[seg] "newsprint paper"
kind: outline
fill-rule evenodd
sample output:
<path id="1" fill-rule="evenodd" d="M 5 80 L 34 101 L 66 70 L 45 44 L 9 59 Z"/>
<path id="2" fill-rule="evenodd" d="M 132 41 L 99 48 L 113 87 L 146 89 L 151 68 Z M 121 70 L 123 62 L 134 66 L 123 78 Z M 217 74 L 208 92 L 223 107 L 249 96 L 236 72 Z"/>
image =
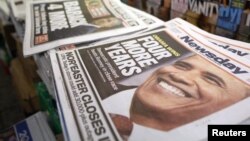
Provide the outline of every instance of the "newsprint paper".
<path id="1" fill-rule="evenodd" d="M 250 113 L 249 109 L 250 103 L 249 93 L 250 89 L 250 68 L 246 62 L 242 61 L 238 61 L 237 57 L 231 56 L 226 52 L 220 52 L 214 49 L 215 45 L 202 38 L 197 33 L 174 26 L 170 22 L 165 29 L 158 30 L 108 43 L 65 51 L 51 52 L 51 60 L 56 84 L 57 96 L 59 103 L 65 137 L 67 140 L 108 141 L 118 140 L 139 141 L 150 141 L 154 140 L 159 141 L 173 140 L 177 141 L 190 140 L 194 141 L 199 140 L 203 140 L 207 138 L 207 124 L 237 124 L 250 117 Z"/>
<path id="2" fill-rule="evenodd" d="M 55 0 L 53 1 L 31 1 L 27 2 L 26 9 L 26 27 L 24 43 L 24 50 L 23 52 L 25 56 L 30 55 L 51 49 L 62 45 L 81 42 L 88 42 L 97 40 L 106 37 L 104 38 L 115 36 L 140 30 L 145 28 L 145 25 L 143 21 L 141 21 L 123 5 L 120 1 L 114 0 L 70 0 Z"/>

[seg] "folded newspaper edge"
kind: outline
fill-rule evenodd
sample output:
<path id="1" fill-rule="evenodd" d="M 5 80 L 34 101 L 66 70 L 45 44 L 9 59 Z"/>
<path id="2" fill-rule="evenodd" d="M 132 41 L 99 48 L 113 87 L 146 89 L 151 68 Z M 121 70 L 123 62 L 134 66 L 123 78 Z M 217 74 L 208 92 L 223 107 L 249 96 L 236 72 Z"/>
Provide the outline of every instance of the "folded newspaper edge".
<path id="1" fill-rule="evenodd" d="M 93 139 L 101 139 L 122 140 L 115 128 L 106 110 L 102 99 L 99 94 L 105 87 L 101 91 L 95 83 L 92 72 L 88 70 L 86 63 L 82 58 L 86 59 L 83 52 L 94 53 L 95 49 L 99 47 L 107 48 L 114 43 L 110 42 L 105 44 L 86 48 L 84 47 L 69 51 L 63 51 L 51 52 L 51 60 L 56 83 L 57 94 L 60 104 L 65 124 L 65 129 L 70 140 L 74 137 L 74 140 Z M 248 73 L 250 69 L 245 60 L 238 61 L 238 57 L 233 56 L 228 59 L 229 53 L 227 52 L 222 52 L 215 50 L 216 46 L 204 38 L 200 38 L 198 34 L 190 30 L 178 27 L 176 23 L 174 25 L 170 22 L 166 24 L 166 29 L 163 29 L 147 33 L 130 37 L 122 40 L 118 43 L 124 43 L 124 41 L 134 41 L 150 36 L 155 38 L 163 46 L 168 46 L 169 43 L 161 39 L 160 34 L 167 35 L 175 42 L 186 48 L 191 52 L 194 52 L 216 66 L 222 69 L 231 75 L 243 82 L 249 87 L 249 75 L 239 73 L 235 70 L 232 70 L 226 65 L 223 66 L 214 60 L 213 60 L 212 56 L 221 57 L 221 60 L 225 60 L 233 66 L 234 64 L 234 69 L 237 67 L 240 71 Z M 214 113 L 166 132 L 159 131 L 154 129 L 146 129 L 142 132 L 138 131 L 138 134 L 132 133 L 133 137 L 127 138 L 130 140 L 159 140 L 173 139 L 182 141 L 183 139 L 188 140 L 199 140 L 207 138 L 207 124 L 237 124 L 250 117 L 250 111 L 246 108 L 250 106 L 250 99 L 249 97 L 243 100 Z M 79 107 L 84 109 L 86 105 L 83 104 L 80 97 L 80 91 L 92 98 L 94 106 L 97 110 L 98 115 L 105 129 L 105 135 L 101 136 L 93 135 L 94 133 L 87 113 L 85 113 L 79 109 Z M 74 73 L 83 79 L 85 89 L 89 89 L 88 93 L 84 93 L 82 88 L 81 90 L 77 89 L 77 85 L 73 75 Z M 173 46 L 168 50 L 171 54 L 176 56 L 181 55 L 174 50 L 178 49 Z M 191 47 L 197 46 L 208 52 L 204 53 Z M 66 55 L 67 53 L 72 55 L 70 59 Z M 96 62 L 91 64 L 96 67 Z M 69 69 L 77 69 L 77 72 Z M 112 104 L 113 109 L 117 107 Z M 235 111 L 238 111 L 237 115 L 235 115 Z M 117 71 L 120 69 L 112 69 Z M 69 66 L 73 64 L 76 66 Z M 110 61 L 115 61 L 111 59 Z"/>

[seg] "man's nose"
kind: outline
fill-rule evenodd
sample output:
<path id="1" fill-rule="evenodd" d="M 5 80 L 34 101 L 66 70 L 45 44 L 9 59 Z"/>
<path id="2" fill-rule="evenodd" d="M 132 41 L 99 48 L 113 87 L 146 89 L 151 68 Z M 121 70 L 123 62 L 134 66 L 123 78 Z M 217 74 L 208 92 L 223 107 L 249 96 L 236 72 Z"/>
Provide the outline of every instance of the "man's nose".
<path id="1" fill-rule="evenodd" d="M 172 80 L 175 82 L 181 83 L 187 85 L 191 86 L 192 85 L 194 84 L 194 81 L 197 76 L 197 74 L 193 75 L 189 73 L 185 72 L 180 72 L 182 73 L 176 72 L 172 73 L 170 73 L 169 76 L 171 79 Z"/>

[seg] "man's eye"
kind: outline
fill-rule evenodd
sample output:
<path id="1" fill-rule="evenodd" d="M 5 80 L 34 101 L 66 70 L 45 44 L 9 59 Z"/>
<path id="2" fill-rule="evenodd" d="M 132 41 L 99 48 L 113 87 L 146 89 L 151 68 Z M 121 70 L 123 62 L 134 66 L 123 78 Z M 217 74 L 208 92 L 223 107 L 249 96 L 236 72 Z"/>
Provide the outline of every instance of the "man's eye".
<path id="1" fill-rule="evenodd" d="M 178 69 L 183 70 L 190 70 L 192 67 L 188 64 L 184 62 L 177 62 L 173 65 Z"/>
<path id="2" fill-rule="evenodd" d="M 220 83 L 221 82 L 216 79 L 216 78 L 209 76 L 205 76 L 205 79 L 208 83 L 219 86 L 219 87 L 223 87 L 224 86 Z"/>

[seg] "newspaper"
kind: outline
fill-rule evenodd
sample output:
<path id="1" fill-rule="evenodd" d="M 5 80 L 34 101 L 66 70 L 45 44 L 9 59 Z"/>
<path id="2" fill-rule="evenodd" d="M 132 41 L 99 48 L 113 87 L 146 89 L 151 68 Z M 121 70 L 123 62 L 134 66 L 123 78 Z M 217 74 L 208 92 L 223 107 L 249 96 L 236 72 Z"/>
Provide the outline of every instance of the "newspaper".
<path id="1" fill-rule="evenodd" d="M 12 9 L 14 17 L 18 19 L 19 20 L 25 20 L 25 10 L 22 9 L 25 9 L 25 4 L 24 2 L 26 1 L 20 0 L 9 0 L 10 5 Z"/>
<path id="2" fill-rule="evenodd" d="M 3 141 L 56 141 L 55 135 L 53 133 L 50 127 L 49 127 L 46 115 L 40 111 L 29 117 L 15 124 L 11 127 L 3 131 L 0 131 L 0 140 Z"/>
<path id="3" fill-rule="evenodd" d="M 197 33 L 174 26 L 169 21 L 164 29 L 157 30 L 140 35 L 135 35 L 116 41 L 89 47 L 84 46 L 73 50 L 63 51 L 51 52 L 50 57 L 55 78 L 58 100 L 61 107 L 64 123 L 64 131 L 70 140 L 121 140 L 136 141 L 140 140 L 147 141 L 157 140 L 158 141 L 173 140 L 177 141 L 190 140 L 203 140 L 207 138 L 207 124 L 237 124 L 245 120 L 250 117 L 250 112 L 248 108 L 250 104 L 249 92 L 250 88 L 250 67 L 242 61 L 236 61 L 239 59 L 234 56 L 228 57 L 227 53 L 217 51 L 213 49 L 215 45 L 202 38 Z M 123 125 L 116 122 L 124 119 Z M 125 120 L 130 122 L 125 126 Z"/>
<path id="4" fill-rule="evenodd" d="M 214 46 L 217 51 L 224 52 L 228 54 L 237 58 L 239 59 L 237 60 L 243 60 L 241 61 L 248 62 L 250 59 L 250 44 L 245 42 L 240 41 L 227 38 L 209 33 L 179 18 L 177 18 L 173 20 L 170 22 L 174 22 L 178 24 L 178 26 L 182 26 L 183 29 L 187 30 L 187 28 L 198 34 L 212 43 L 217 46 Z"/>
<path id="5" fill-rule="evenodd" d="M 165 27 L 164 22 L 156 17 L 153 16 L 145 12 L 132 7 L 124 4 L 124 6 L 125 6 L 133 12 L 136 16 L 138 18 L 144 22 L 144 24 L 148 25 L 147 26 L 146 29 L 144 29 L 140 31 L 133 33 L 134 35 L 137 34 L 137 35 L 148 32 L 152 31 L 156 29 L 160 29 Z M 94 45 L 106 43 L 112 41 L 120 40 L 122 38 L 126 38 L 127 34 L 123 35 L 114 37 L 99 41 L 95 42 L 89 45 Z M 82 44 L 78 45 L 75 46 L 81 46 Z"/>
<path id="6" fill-rule="evenodd" d="M 138 18 L 144 22 L 147 26 L 148 27 L 144 30 L 142 31 L 146 32 L 144 31 L 149 31 L 154 29 L 159 28 L 163 26 L 164 26 L 164 21 L 160 20 L 160 19 L 145 12 L 132 7 L 124 4 L 124 6 L 125 6 L 135 14 L 137 18 Z"/>
<path id="7" fill-rule="evenodd" d="M 0 0 L 0 19 L 3 21 L 7 21 L 10 14 L 10 10 L 9 9 L 6 1 L 2 0 Z"/>
<path id="8" fill-rule="evenodd" d="M 48 62 L 49 57 L 47 54 L 47 52 L 43 53 L 37 54 L 34 55 L 38 67 L 38 71 L 37 72 L 43 81 L 46 85 L 48 89 L 50 94 L 54 97 L 52 77 L 51 72 L 52 72 L 50 64 L 50 62 Z M 130 10 L 141 20 L 147 25 L 146 29 L 137 32 L 132 34 L 139 34 L 153 30 L 159 28 L 163 28 L 164 26 L 164 22 L 161 20 L 147 13 L 140 10 L 138 10 L 130 6 L 126 5 L 123 6 L 125 6 Z M 113 40 L 118 40 L 127 36 L 129 35 L 124 35 L 113 37 L 108 39 L 95 42 L 91 43 L 94 44 L 102 44 L 106 42 L 115 41 Z M 86 46 L 90 44 L 82 43 L 78 43 L 71 46 L 77 47 L 82 46 Z M 62 47 L 56 49 L 61 50 Z M 69 46 L 68 44 L 67 46 Z"/>
<path id="9" fill-rule="evenodd" d="M 24 43 L 24 48 L 23 52 L 25 56 L 30 55 L 48 50 L 62 45 L 81 42 L 88 42 L 132 32 L 134 32 L 145 28 L 145 24 L 141 21 L 132 13 L 123 6 L 120 1 L 114 0 L 99 0 L 95 1 L 89 0 L 81 1 L 83 0 L 64 0 L 58 1 L 33 1 L 27 2 L 26 9 L 26 13 L 30 13 L 26 15 L 26 27 Z"/>

